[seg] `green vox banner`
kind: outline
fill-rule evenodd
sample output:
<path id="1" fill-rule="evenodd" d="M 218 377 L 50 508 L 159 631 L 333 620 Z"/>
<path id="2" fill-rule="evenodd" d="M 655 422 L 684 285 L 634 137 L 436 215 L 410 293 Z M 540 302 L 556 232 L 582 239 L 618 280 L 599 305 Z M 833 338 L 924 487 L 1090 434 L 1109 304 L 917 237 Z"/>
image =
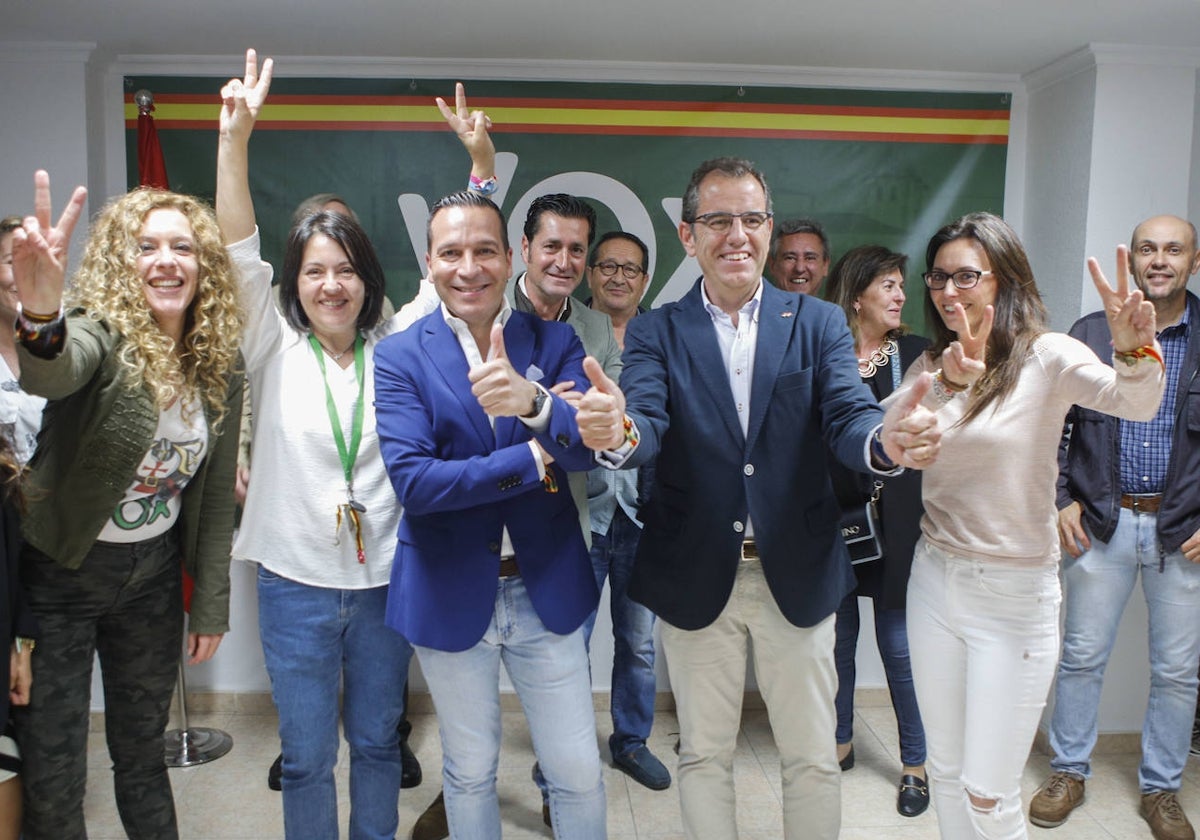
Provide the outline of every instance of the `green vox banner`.
<path id="1" fill-rule="evenodd" d="M 650 245 L 652 282 L 646 301 L 658 303 L 679 297 L 699 275 L 698 265 L 684 253 L 677 234 L 682 194 L 692 169 L 706 158 L 733 154 L 756 161 L 772 189 L 776 219 L 805 216 L 822 220 L 830 234 L 835 256 L 856 244 L 879 243 L 911 255 L 910 278 L 919 276 L 925 241 L 941 224 L 971 210 L 1003 211 L 1010 94 L 761 87 L 465 80 L 470 107 L 485 109 L 493 121 L 501 189 L 495 197 L 507 215 L 517 271 L 523 217 L 533 197 L 554 191 L 587 197 L 599 214 L 599 232 L 618 227 L 638 235 Z M 427 208 L 441 196 L 466 186 L 469 158 L 436 109 L 434 96 L 453 100 L 454 80 L 276 78 L 251 144 L 251 183 L 267 260 L 279 266 L 292 210 L 302 199 L 319 192 L 338 192 L 354 208 L 379 250 L 394 302 L 408 301 L 423 273 Z M 212 198 L 215 182 L 219 78 L 126 76 L 127 172 L 136 184 L 136 90 L 154 93 L 156 121 L 172 189 Z M 922 322 L 919 288 L 911 282 L 907 318 L 917 328 Z"/>

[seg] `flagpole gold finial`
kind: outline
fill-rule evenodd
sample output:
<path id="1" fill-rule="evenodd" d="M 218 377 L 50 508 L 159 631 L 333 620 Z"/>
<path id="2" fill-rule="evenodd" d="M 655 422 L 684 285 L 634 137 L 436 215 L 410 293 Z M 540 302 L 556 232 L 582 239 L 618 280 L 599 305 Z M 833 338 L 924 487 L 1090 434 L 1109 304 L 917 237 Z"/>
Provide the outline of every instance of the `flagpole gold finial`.
<path id="1" fill-rule="evenodd" d="M 134 93 L 134 100 L 139 110 L 139 113 L 144 114 L 148 113 L 154 109 L 154 97 L 152 92 L 147 89 L 140 89 Z"/>

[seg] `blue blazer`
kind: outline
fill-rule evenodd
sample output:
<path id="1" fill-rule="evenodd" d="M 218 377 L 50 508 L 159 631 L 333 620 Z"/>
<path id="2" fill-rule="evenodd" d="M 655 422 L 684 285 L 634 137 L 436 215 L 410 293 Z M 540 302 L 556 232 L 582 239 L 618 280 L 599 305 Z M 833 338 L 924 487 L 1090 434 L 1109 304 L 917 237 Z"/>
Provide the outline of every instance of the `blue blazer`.
<path id="1" fill-rule="evenodd" d="M 737 571 L 747 515 L 751 519 L 765 577 L 782 613 L 796 626 L 812 626 L 831 614 L 856 583 L 839 528 L 840 510 L 830 482 L 829 453 L 850 468 L 866 472 L 865 450 L 871 432 L 882 420 L 882 410 L 858 376 L 852 339 L 841 309 L 816 298 L 782 292 L 764 280 L 747 433 L 741 430 L 711 317 L 703 307 L 699 281 L 684 298 L 631 320 L 627 329 L 621 386 L 627 398 L 627 412 L 638 425 L 642 441 L 626 465 L 635 466 L 657 456 L 655 483 L 642 513 L 643 525 L 629 594 L 675 627 L 697 630 L 714 622 L 728 601 Z"/>
<path id="2" fill-rule="evenodd" d="M 469 649 L 483 637 L 494 611 L 503 526 L 508 528 L 524 582 L 539 618 L 549 630 L 561 634 L 573 632 L 596 607 L 599 596 L 565 472 L 594 467 L 593 454 L 582 445 L 572 409 L 554 395 L 548 431 L 536 438 L 556 460 L 546 469 L 557 481 L 557 493 L 546 490 L 528 445 L 532 433 L 515 417 L 496 418 L 494 431 L 471 391 L 466 356 L 439 309 L 409 329 L 385 339 L 375 349 L 376 416 L 382 456 L 404 512 L 400 523 L 385 622 L 414 644 L 450 652 Z M 514 311 L 504 330 L 506 351 L 516 371 L 525 372 L 535 365 L 546 388 L 566 379 L 585 382 L 582 346 L 571 327 Z"/>

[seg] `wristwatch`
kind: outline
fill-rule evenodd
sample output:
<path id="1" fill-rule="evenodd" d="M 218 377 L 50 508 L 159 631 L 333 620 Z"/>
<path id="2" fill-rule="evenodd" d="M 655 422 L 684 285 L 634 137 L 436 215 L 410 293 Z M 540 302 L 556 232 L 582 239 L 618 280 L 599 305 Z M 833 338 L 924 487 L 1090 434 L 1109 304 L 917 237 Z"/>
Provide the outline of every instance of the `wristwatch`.
<path id="1" fill-rule="evenodd" d="M 527 419 L 536 417 L 540 414 L 544 407 L 545 403 L 549 397 L 548 392 L 541 386 L 534 382 L 535 394 L 532 400 L 530 411 L 522 416 Z"/>
<path id="2" fill-rule="evenodd" d="M 32 653 L 36 646 L 36 640 L 32 638 L 18 636 L 14 638 L 14 645 L 17 653 L 20 654 L 27 650 Z"/>

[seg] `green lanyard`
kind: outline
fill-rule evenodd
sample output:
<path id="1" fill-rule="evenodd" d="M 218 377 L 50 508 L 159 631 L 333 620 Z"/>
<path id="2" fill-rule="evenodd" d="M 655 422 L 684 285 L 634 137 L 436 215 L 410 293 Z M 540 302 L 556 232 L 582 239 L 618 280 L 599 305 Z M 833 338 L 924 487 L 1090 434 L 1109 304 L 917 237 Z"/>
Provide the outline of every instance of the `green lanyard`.
<path id="1" fill-rule="evenodd" d="M 354 408 L 350 444 L 348 449 L 345 439 L 336 405 L 328 382 L 323 349 L 314 334 L 310 333 L 309 340 L 318 362 L 322 374 L 325 390 L 327 410 L 339 456 L 343 469 L 347 490 L 347 504 L 357 512 L 365 512 L 365 507 L 353 498 L 353 470 L 362 437 L 365 370 L 365 343 L 361 334 L 356 336 L 354 347 L 355 374 L 358 388 L 358 396 Z"/>

